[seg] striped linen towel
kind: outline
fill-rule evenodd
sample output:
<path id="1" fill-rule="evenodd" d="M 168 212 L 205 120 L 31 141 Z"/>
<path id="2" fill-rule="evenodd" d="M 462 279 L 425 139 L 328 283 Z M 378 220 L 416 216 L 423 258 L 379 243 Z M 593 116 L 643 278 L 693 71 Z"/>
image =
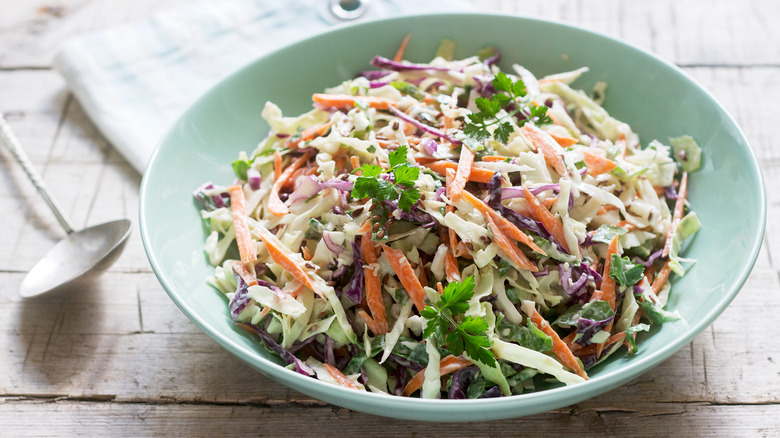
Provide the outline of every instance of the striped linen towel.
<path id="1" fill-rule="evenodd" d="M 261 55 L 281 46 L 314 34 L 340 22 L 329 12 L 327 0 L 211 0 L 196 2 L 157 14 L 145 20 L 79 37 L 65 43 L 55 58 L 54 65 L 93 122 L 135 169 L 142 172 L 157 143 L 165 131 L 194 100 L 220 79 Z M 370 0 L 368 12 L 361 20 L 425 12 L 465 10 L 470 9 L 469 3 L 452 0 Z"/>

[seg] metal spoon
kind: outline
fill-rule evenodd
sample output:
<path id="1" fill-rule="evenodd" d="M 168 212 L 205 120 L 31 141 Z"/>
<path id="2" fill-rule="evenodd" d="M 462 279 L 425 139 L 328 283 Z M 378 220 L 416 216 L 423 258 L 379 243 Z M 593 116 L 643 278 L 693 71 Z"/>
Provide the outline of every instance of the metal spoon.
<path id="1" fill-rule="evenodd" d="M 30 298 L 56 290 L 60 290 L 82 278 L 97 267 L 105 268 L 118 257 L 130 232 L 131 223 L 127 218 L 93 226 L 76 232 L 49 193 L 47 187 L 31 163 L 18 140 L 0 113 L 0 138 L 14 156 L 68 235 L 57 243 L 28 273 L 21 283 L 19 293 L 24 298 Z"/>
<path id="2" fill-rule="evenodd" d="M 358 19 L 364 15 L 367 11 L 369 3 L 369 0 L 329 0 L 329 9 L 336 18 L 347 21 Z"/>

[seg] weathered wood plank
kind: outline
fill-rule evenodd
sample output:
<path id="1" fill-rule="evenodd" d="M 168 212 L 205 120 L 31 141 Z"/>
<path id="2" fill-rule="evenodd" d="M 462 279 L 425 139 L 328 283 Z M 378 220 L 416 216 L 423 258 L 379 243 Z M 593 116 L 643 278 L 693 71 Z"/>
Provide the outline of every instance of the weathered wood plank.
<path id="1" fill-rule="evenodd" d="M 689 65 L 716 65 L 777 64 L 780 53 L 780 33 L 771 18 L 780 15 L 780 7 L 777 2 L 755 0 L 736 2 L 726 0 L 664 1 L 580 0 L 560 0 L 541 2 L 526 0 L 494 0 L 474 2 L 478 10 L 528 15 L 564 21 L 616 37 L 652 51 L 673 62 Z M 62 40 L 88 32 L 137 20 L 161 10 L 183 4 L 187 0 L 116 2 L 101 0 L 68 0 L 52 5 L 42 0 L 21 2 L 8 2 L 0 19 L 0 37 L 5 43 L 0 49 L 0 68 L 48 67 Z"/>
<path id="2" fill-rule="evenodd" d="M 403 421 L 361 414 L 335 407 L 311 407 L 303 405 L 268 406 L 176 404 L 160 404 L 75 401 L 51 399 L 7 400 L 0 404 L 0 422 L 9 436 L 49 436 L 53 430 L 62 435 L 193 436 L 322 436 L 363 437 L 368 436 L 457 436 L 480 437 L 533 435 L 537 437 L 584 436 L 614 437 L 637 436 L 656 436 L 663 431 L 674 431 L 674 436 L 687 437 L 714 436 L 743 437 L 773 437 L 780 428 L 780 404 L 748 406 L 697 404 L 667 404 L 651 403 L 644 406 L 601 409 L 562 410 L 514 420 L 452 424 L 443 424 Z M 34 419 L 36 428 L 24 419 Z"/>

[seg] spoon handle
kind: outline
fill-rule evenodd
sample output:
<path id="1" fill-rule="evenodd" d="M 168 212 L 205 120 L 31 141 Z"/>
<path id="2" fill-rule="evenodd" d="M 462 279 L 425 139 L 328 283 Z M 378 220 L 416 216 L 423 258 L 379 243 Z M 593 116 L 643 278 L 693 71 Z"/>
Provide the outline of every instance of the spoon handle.
<path id="1" fill-rule="evenodd" d="M 6 145 L 23 169 L 46 203 L 50 208 L 65 231 L 70 234 L 74 231 L 73 228 L 54 199 L 50 196 L 46 185 L 32 165 L 21 144 L 7 123 L 2 114 L 0 114 L 0 139 Z"/>

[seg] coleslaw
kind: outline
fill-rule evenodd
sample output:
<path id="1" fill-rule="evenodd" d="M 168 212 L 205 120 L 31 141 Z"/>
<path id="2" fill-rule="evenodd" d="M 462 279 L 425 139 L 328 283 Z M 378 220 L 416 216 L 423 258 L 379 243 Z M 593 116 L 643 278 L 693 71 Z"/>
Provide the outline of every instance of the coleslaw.
<path id="1" fill-rule="evenodd" d="M 492 47 L 466 59 L 453 59 L 454 43 L 445 39 L 432 62 L 421 64 L 403 60 L 404 42 L 393 60 L 377 56 L 370 62 L 375 68 L 313 96 L 313 109 L 296 117 L 284 116 L 277 105 L 267 102 L 262 114 L 271 130 L 251 154 L 242 153 L 232 164 L 237 178 L 231 185 L 203 184 L 193 192 L 209 229 L 204 250 L 215 271 L 207 281 L 226 296 L 232 321 L 253 333 L 293 371 L 354 390 L 428 398 L 477 398 L 521 394 L 549 384 L 574 384 L 588 380 L 588 370 L 626 345 L 626 354 L 637 353 L 636 334 L 680 316 L 664 309 L 670 293 L 670 274 L 682 276 L 691 260 L 680 257 L 683 242 L 702 226 L 687 202 L 688 173 L 701 166 L 701 149 L 689 135 L 670 139 L 670 146 L 655 140 L 643 146 L 629 125 L 611 117 L 602 105 L 607 84 L 597 83 L 590 95 L 571 86 L 588 68 L 538 78 L 519 64 L 506 73 L 497 66 L 501 53 Z"/>

